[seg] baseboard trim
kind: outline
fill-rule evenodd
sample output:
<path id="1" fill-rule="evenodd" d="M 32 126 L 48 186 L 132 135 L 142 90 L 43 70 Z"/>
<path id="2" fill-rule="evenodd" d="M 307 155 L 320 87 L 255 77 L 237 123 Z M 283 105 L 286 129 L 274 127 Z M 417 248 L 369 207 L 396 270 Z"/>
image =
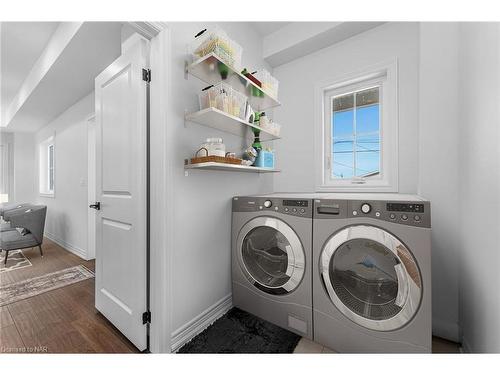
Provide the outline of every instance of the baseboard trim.
<path id="1" fill-rule="evenodd" d="M 193 319 L 176 330 L 172 333 L 171 344 L 172 352 L 175 352 L 197 335 L 209 326 L 228 311 L 232 308 L 232 295 L 229 294 L 211 306 Z"/>
<path id="2" fill-rule="evenodd" d="M 464 336 L 462 339 L 462 344 L 460 350 L 461 348 L 461 353 L 472 353 L 472 351 L 468 342 Z"/>
<path id="3" fill-rule="evenodd" d="M 87 252 L 79 247 L 65 241 L 53 234 L 45 231 L 44 236 L 46 237 L 50 240 L 54 242 L 69 252 L 70 252 L 85 260 L 89 260 L 87 258 Z"/>
<path id="4" fill-rule="evenodd" d="M 432 335 L 451 341 L 456 342 L 460 342 L 459 333 L 459 327 L 458 323 L 454 323 L 450 322 L 437 318 L 433 317 L 432 322 Z"/>

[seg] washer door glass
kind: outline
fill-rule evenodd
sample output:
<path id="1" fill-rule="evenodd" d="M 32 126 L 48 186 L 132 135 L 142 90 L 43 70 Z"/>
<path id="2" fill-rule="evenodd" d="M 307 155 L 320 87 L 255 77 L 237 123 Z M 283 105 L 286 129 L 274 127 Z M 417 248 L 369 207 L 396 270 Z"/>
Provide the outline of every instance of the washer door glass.
<path id="1" fill-rule="evenodd" d="M 421 278 L 416 262 L 409 250 L 394 236 L 380 228 L 364 226 L 355 226 L 343 230 L 331 238 L 325 246 L 322 256 L 322 276 L 327 290 L 333 303 L 349 318 L 357 323 L 366 327 L 378 330 L 392 330 L 400 327 L 412 319 L 419 305 L 421 297 Z"/>
<path id="2" fill-rule="evenodd" d="M 304 253 L 300 242 L 294 231 L 285 223 L 278 219 L 261 217 L 251 221 L 243 227 L 239 237 L 240 258 L 243 270 L 247 277 L 258 288 L 270 294 L 286 294 L 295 289 L 301 281 L 304 271 Z"/>
<path id="3" fill-rule="evenodd" d="M 252 229 L 243 241 L 242 250 L 243 261 L 247 269 L 256 280 L 267 287 L 281 287 L 290 279 L 290 275 L 286 274 L 288 263 L 287 247 L 289 248 L 290 244 L 283 234 L 273 228 L 264 226 Z"/>

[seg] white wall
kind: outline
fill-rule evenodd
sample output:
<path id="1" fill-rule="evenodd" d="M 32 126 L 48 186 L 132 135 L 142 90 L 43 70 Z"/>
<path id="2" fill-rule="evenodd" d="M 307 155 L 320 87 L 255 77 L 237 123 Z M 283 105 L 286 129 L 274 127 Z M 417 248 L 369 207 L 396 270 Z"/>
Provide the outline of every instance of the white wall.
<path id="1" fill-rule="evenodd" d="M 13 133 L 7 132 L 3 132 L 0 128 L 0 203 L 9 202 L 14 201 L 14 140 Z"/>
<path id="2" fill-rule="evenodd" d="M 45 235 L 55 241 L 68 250 L 86 259 L 87 245 L 87 216 L 88 212 L 87 191 L 87 119 L 94 111 L 94 97 L 93 93 L 85 97 L 69 108 L 53 121 L 36 133 L 35 140 L 36 159 L 38 159 L 38 144 L 55 134 L 55 197 L 44 197 L 39 195 L 37 186 L 36 193 L 38 202 L 47 205 L 47 216 L 45 230 Z M 35 174 L 38 183 L 38 166 Z"/>
<path id="3" fill-rule="evenodd" d="M 460 27 L 460 99 L 460 120 L 459 166 L 460 180 L 459 187 L 461 215 L 460 220 L 461 267 L 460 272 L 460 318 L 465 349 L 474 352 L 500 352 L 500 322 L 499 318 L 500 304 L 500 252 L 499 245 L 500 221 L 499 217 L 500 203 L 499 193 L 500 183 L 499 135 L 500 71 L 500 29 L 498 23 L 462 23 Z"/>
<path id="4" fill-rule="evenodd" d="M 208 26 L 206 23 L 171 23 L 172 82 L 170 94 L 167 151 L 173 166 L 173 206 L 169 208 L 175 216 L 172 261 L 172 299 L 173 303 L 172 320 L 172 330 L 175 334 L 177 330 L 205 310 L 231 293 L 230 249 L 231 203 L 231 196 L 267 192 L 272 191 L 272 177 L 268 175 L 214 171 L 191 171 L 186 178 L 184 174 L 183 163 L 184 159 L 192 156 L 206 137 L 219 136 L 224 139 L 227 151 L 240 151 L 247 145 L 241 138 L 192 123 L 184 125 L 184 110 L 197 110 L 198 103 L 197 94 L 201 88 L 208 86 L 192 76 L 185 78 L 184 65 L 186 54 L 186 44 L 193 39 L 197 32 Z M 244 65 L 251 69 L 263 67 L 261 40 L 253 29 L 245 23 L 219 23 L 221 27 L 244 48 L 243 55 Z"/>
<path id="5" fill-rule="evenodd" d="M 314 191 L 315 171 L 315 154 L 313 138 L 314 132 L 314 83 L 323 81 L 356 71 L 397 57 L 399 64 L 399 190 L 403 193 L 416 193 L 418 181 L 418 90 L 418 53 L 419 27 L 417 23 L 389 23 L 312 54 L 275 68 L 274 74 L 280 82 L 280 91 L 279 96 L 282 106 L 275 110 L 275 120 L 282 124 L 282 140 L 275 144 L 277 155 L 277 166 L 283 171 L 274 178 L 275 191 L 310 192 Z"/>
<path id="6" fill-rule="evenodd" d="M 35 158 L 35 136 L 31 133 L 14 133 L 14 192 L 13 201 L 20 203 L 36 201 L 35 191 L 35 187 L 38 186 L 35 176 L 35 166 L 34 162 Z"/>
<path id="7" fill-rule="evenodd" d="M 458 23 L 420 23 L 419 141 L 420 147 L 419 156 L 420 184 L 418 193 L 431 201 L 432 225 L 432 288 L 433 328 L 434 334 L 455 341 L 459 341 L 458 316 L 458 306 L 459 212 L 460 204 L 457 187 L 460 185 L 458 157 L 458 125 L 459 121 L 458 106 Z"/>

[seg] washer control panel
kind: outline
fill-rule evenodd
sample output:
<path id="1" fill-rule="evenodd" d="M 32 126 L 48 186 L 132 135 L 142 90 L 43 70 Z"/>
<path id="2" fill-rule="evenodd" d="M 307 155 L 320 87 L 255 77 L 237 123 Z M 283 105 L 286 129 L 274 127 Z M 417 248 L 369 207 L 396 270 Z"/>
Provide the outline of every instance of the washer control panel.
<path id="1" fill-rule="evenodd" d="M 430 227 L 430 202 L 424 201 L 419 202 L 377 201 L 337 200 L 316 199 L 314 202 L 314 218 L 323 219 L 329 218 L 334 219 L 359 218 L 357 219 L 368 218 L 392 222 L 400 224 L 422 227 Z"/>
<path id="2" fill-rule="evenodd" d="M 276 198 L 254 197 L 233 197 L 233 212 L 243 212 L 268 211 L 294 216 L 311 218 L 313 213 L 313 204 L 311 199 L 288 199 Z"/>

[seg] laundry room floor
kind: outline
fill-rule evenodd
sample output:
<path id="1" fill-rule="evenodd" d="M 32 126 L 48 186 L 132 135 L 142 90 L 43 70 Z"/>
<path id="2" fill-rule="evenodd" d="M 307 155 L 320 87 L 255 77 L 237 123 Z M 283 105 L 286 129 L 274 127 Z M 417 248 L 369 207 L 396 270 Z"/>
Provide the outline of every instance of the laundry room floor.
<path id="1" fill-rule="evenodd" d="M 329 348 L 305 338 L 302 338 L 297 345 L 294 351 L 294 354 L 317 354 L 322 353 L 326 354 L 337 353 Z M 433 337 L 432 344 L 432 352 L 436 354 L 453 354 L 460 353 L 460 349 L 459 344 L 446 340 L 437 337 Z"/>

